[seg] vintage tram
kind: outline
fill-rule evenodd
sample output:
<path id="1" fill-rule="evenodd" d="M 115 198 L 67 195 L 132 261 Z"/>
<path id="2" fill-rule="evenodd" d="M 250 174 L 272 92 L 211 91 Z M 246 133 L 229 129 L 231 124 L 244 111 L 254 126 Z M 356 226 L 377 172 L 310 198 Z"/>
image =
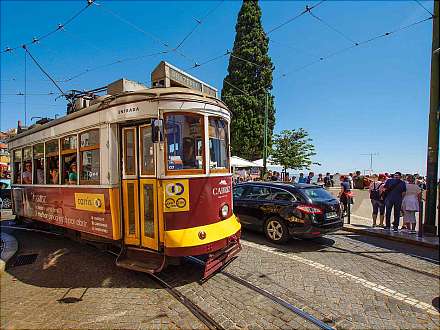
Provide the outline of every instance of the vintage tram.
<path id="1" fill-rule="evenodd" d="M 88 92 L 78 97 L 66 116 L 36 125 L 8 141 L 13 163 L 13 211 L 19 217 L 60 227 L 80 238 L 115 244 L 121 248 L 117 261 L 118 266 L 145 272 L 160 272 L 171 257 L 204 255 L 206 262 L 204 277 L 208 276 L 230 260 L 240 251 L 240 224 L 232 210 L 232 176 L 230 172 L 229 130 L 230 112 L 223 102 L 217 98 L 217 90 L 166 62 L 161 62 L 152 73 L 152 89 L 124 78 L 106 86 L 106 95 L 96 96 Z"/>

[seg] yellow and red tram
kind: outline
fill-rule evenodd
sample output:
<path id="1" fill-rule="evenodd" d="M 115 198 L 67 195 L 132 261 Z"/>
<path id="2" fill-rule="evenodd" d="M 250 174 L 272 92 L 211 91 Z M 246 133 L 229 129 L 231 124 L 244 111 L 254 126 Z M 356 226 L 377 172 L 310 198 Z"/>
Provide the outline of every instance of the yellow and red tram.
<path id="1" fill-rule="evenodd" d="M 153 87 L 149 88 L 128 80 L 122 79 L 107 86 L 107 95 L 78 98 L 70 114 L 24 131 L 8 142 L 13 158 L 13 183 L 12 188 L 14 211 L 17 216 L 47 223 L 75 231 L 78 236 L 119 244 L 121 248 L 118 266 L 149 272 L 159 272 L 166 264 L 167 257 L 207 255 L 205 277 L 227 262 L 240 251 L 240 225 L 232 210 L 232 179 L 229 163 L 229 131 L 230 111 L 217 97 L 217 91 L 212 87 L 165 62 L 161 62 L 152 74 Z"/>

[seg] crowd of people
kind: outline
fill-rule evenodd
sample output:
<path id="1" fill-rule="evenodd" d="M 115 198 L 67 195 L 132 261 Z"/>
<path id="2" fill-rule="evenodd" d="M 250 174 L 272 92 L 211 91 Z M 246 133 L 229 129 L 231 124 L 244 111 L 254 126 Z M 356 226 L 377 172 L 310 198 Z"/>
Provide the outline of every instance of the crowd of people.
<path id="1" fill-rule="evenodd" d="M 376 180 L 371 180 L 368 185 L 369 195 L 373 209 L 372 213 L 373 227 L 381 227 L 390 231 L 392 226 L 393 231 L 399 231 L 400 217 L 403 216 L 403 224 L 400 229 L 415 235 L 416 221 L 416 213 L 420 211 L 420 206 L 422 195 L 422 191 L 427 188 L 425 179 L 419 175 L 408 174 L 403 177 L 401 172 L 397 172 L 391 175 L 387 173 L 378 175 Z M 339 195 L 345 210 L 349 203 L 353 202 L 351 189 L 356 188 L 354 183 L 356 179 L 348 175 L 346 176 L 341 176 L 341 190 Z M 394 220 L 391 225 L 391 216 Z M 379 225 L 377 222 L 379 216 Z"/>

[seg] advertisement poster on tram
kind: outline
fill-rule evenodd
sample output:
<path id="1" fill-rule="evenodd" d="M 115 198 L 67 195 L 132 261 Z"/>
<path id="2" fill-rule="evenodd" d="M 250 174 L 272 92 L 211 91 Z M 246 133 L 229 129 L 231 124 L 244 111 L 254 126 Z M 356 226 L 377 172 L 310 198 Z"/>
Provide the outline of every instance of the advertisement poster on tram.
<path id="1" fill-rule="evenodd" d="M 85 192 L 77 189 L 61 188 L 47 188 L 49 189 L 39 188 L 14 189 L 14 195 L 22 195 L 23 211 L 20 215 L 55 225 L 107 238 L 113 238 L 113 233 L 109 194 L 107 189 L 94 189 L 93 192 Z"/>

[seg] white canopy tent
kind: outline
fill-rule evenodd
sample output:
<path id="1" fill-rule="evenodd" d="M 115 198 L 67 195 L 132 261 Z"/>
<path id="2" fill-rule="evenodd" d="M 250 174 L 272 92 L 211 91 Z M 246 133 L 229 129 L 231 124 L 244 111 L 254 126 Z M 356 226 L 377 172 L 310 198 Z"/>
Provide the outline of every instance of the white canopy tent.
<path id="1" fill-rule="evenodd" d="M 263 167 L 263 166 L 256 163 L 257 162 L 252 162 L 242 158 L 236 156 L 232 156 L 231 159 L 231 167 L 236 168 L 240 168 L 259 167 L 259 168 Z"/>

